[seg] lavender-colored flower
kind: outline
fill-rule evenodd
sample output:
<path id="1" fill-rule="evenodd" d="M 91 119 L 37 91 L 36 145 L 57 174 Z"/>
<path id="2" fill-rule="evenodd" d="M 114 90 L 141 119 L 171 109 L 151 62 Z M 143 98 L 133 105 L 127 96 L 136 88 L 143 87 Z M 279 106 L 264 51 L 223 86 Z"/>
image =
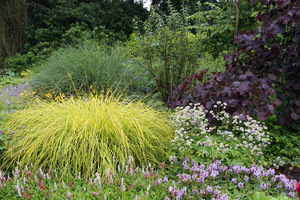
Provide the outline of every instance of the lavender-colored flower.
<path id="1" fill-rule="evenodd" d="M 222 196 L 218 199 L 223 200 L 229 200 L 229 198 L 227 194 L 222 194 Z"/>
<path id="2" fill-rule="evenodd" d="M 204 183 L 205 182 L 205 178 L 201 176 L 201 177 L 197 179 L 197 182 L 200 183 Z"/>
<path id="3" fill-rule="evenodd" d="M 215 179 L 217 175 L 218 176 L 219 175 L 219 171 L 213 170 L 211 173 L 212 178 Z"/>
<path id="4" fill-rule="evenodd" d="M 212 194 L 213 190 L 213 188 L 208 185 L 206 190 L 208 194 Z"/>
<path id="5" fill-rule="evenodd" d="M 1 136 L 3 132 L 1 131 L 3 130 L 0 130 L 0 134 Z"/>
<path id="6" fill-rule="evenodd" d="M 248 182 L 249 181 L 249 177 L 247 176 L 245 176 L 244 179 L 245 182 Z"/>
<path id="7" fill-rule="evenodd" d="M 267 188 L 267 184 L 263 183 L 260 183 L 260 188 L 264 190 Z"/>
<path id="8" fill-rule="evenodd" d="M 217 189 L 215 190 L 214 191 L 214 197 L 219 197 L 219 196 L 221 193 L 221 191 Z"/>
<path id="9" fill-rule="evenodd" d="M 232 178 L 232 180 L 231 181 L 236 184 L 237 182 L 236 178 Z"/>
<path id="10" fill-rule="evenodd" d="M 239 181 L 238 186 L 239 188 L 243 188 L 244 187 L 244 183 L 240 182 Z"/>
<path id="11" fill-rule="evenodd" d="M 157 181 L 157 182 L 160 186 L 163 182 L 161 178 L 160 177 Z"/>
<path id="12" fill-rule="evenodd" d="M 186 162 L 190 162 L 190 158 L 187 156 L 185 156 L 184 159 Z"/>
<path id="13" fill-rule="evenodd" d="M 165 200 L 169 200 L 171 199 L 167 196 L 163 199 Z"/>
<path id="14" fill-rule="evenodd" d="M 193 189 L 192 192 L 194 195 L 197 195 L 198 190 L 197 189 Z"/>
<path id="15" fill-rule="evenodd" d="M 168 182 L 168 178 L 165 174 L 165 176 L 163 180 L 164 182 Z"/>
<path id="16" fill-rule="evenodd" d="M 290 198 L 293 198 L 291 199 L 295 198 L 295 192 L 294 191 L 290 191 L 288 194 Z"/>
<path id="17" fill-rule="evenodd" d="M 147 91 L 148 93 L 151 89 L 152 88 L 147 88 L 146 92 Z"/>

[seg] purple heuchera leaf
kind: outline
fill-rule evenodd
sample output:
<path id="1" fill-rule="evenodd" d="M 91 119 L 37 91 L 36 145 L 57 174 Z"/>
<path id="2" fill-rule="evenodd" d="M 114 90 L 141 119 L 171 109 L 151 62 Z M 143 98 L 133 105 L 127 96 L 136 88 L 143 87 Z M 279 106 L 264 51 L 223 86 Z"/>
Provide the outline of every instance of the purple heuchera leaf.
<path id="1" fill-rule="evenodd" d="M 299 119 L 300 119 L 300 114 L 299 116 L 296 112 L 292 112 L 294 113 L 291 113 L 291 118 L 296 121 Z"/>
<path id="2" fill-rule="evenodd" d="M 275 99 L 273 102 L 273 106 L 276 107 L 278 107 L 281 103 L 281 102 L 279 99 Z"/>
<path id="3" fill-rule="evenodd" d="M 237 105 L 237 100 L 233 99 L 232 99 L 228 101 L 229 105 L 232 107 L 236 107 Z"/>
<path id="4" fill-rule="evenodd" d="M 269 116 L 267 112 L 263 111 L 260 111 L 257 113 L 259 118 L 262 120 L 266 120 Z"/>
<path id="5" fill-rule="evenodd" d="M 268 73 L 268 78 L 273 81 L 275 81 L 277 78 L 274 74 Z"/>
<path id="6" fill-rule="evenodd" d="M 209 109 L 208 110 L 212 108 L 213 102 L 210 101 L 206 103 L 205 108 Z"/>

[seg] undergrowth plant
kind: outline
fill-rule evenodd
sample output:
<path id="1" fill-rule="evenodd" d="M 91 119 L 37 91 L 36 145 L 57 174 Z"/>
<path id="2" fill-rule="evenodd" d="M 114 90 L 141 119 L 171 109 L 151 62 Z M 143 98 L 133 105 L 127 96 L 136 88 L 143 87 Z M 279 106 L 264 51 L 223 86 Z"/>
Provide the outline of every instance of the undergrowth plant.
<path id="1" fill-rule="evenodd" d="M 166 147 L 171 140 L 172 134 L 172 126 L 169 122 L 167 116 L 143 104 L 141 101 L 131 102 L 122 101 L 120 96 L 108 95 L 102 95 L 83 98 L 79 100 L 72 97 L 68 99 L 63 98 L 58 102 L 45 103 L 41 101 L 30 106 L 25 110 L 15 112 L 8 124 L 9 129 L 6 134 L 10 135 L 12 142 L 5 154 L 6 164 L 10 165 L 10 163 L 17 161 L 23 165 L 29 166 L 32 161 L 35 165 L 35 169 L 39 167 L 45 167 L 58 168 L 64 172 L 69 171 L 76 173 L 80 172 L 86 174 L 91 174 L 98 170 L 101 176 L 105 175 L 104 170 L 109 167 L 113 172 L 116 168 L 116 163 L 113 162 L 113 156 L 122 163 L 131 154 L 137 163 L 146 165 L 150 162 L 155 163 L 164 159 Z"/>
<path id="2" fill-rule="evenodd" d="M 233 117 L 225 111 L 226 107 L 226 103 L 217 102 L 214 106 L 214 110 L 209 111 L 205 110 L 203 106 L 199 104 L 190 104 L 189 106 L 176 108 L 177 111 L 172 118 L 172 122 L 176 128 L 174 139 L 172 141 L 172 145 L 170 153 L 180 157 L 184 155 L 190 155 L 191 159 L 196 159 L 204 163 L 210 163 L 218 159 L 227 164 L 241 164 L 249 167 L 252 163 L 263 164 L 264 158 L 262 150 L 270 144 L 269 139 L 269 133 L 265 130 L 268 128 L 258 121 L 248 116 L 244 116 L 242 115 Z M 210 116 L 215 120 L 210 122 L 207 117 Z"/>
<path id="3" fill-rule="evenodd" d="M 74 176 L 65 176 L 61 179 L 61 171 L 49 168 L 45 170 L 39 169 L 34 171 L 31 166 L 23 166 L 19 164 L 11 173 L 4 173 L 0 168 L 0 196 L 6 199 L 24 198 L 29 199 L 40 199 L 44 198 L 51 199 L 131 199 L 139 200 L 154 199 L 162 199 L 166 200 L 175 199 L 205 199 L 209 200 L 216 199 L 222 200 L 237 199 L 250 199 L 254 200 L 275 199 L 288 199 L 296 197 L 295 192 L 296 181 L 288 179 L 283 175 L 276 175 L 274 169 L 266 169 L 253 165 L 249 168 L 239 165 L 226 166 L 219 161 L 217 161 L 209 165 L 204 165 L 197 162 L 186 157 L 180 165 L 181 171 L 174 176 L 169 174 L 164 162 L 159 167 L 154 167 L 150 163 L 146 166 L 138 167 L 134 168 L 132 157 L 129 156 L 129 160 L 118 165 L 117 169 L 114 173 L 110 169 L 106 169 L 108 180 L 104 181 L 97 172 L 92 176 L 83 176 L 80 173 Z"/>

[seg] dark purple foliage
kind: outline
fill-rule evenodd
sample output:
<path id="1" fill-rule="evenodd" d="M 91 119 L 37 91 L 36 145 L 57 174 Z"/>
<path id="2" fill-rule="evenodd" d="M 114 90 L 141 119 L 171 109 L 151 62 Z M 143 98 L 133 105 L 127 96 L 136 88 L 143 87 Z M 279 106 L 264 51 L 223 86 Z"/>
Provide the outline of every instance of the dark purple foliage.
<path id="1" fill-rule="evenodd" d="M 300 25 L 300 9 L 299 0 L 260 0 L 263 4 L 268 6 L 269 10 L 257 17 L 262 22 L 262 26 L 258 29 L 250 33 L 244 32 L 236 37 L 236 41 L 239 45 L 238 51 L 226 57 L 226 71 L 221 73 L 216 73 L 209 77 L 206 76 L 207 70 L 201 72 L 185 79 L 181 85 L 175 86 L 172 94 L 169 98 L 167 103 L 172 109 L 178 106 L 185 106 L 191 103 L 199 102 L 210 111 L 213 105 L 218 101 L 226 102 L 229 106 L 227 112 L 236 115 L 244 113 L 252 116 L 256 114 L 260 119 L 264 120 L 274 113 L 274 109 L 280 106 L 281 113 L 281 117 L 280 121 L 282 125 L 288 125 L 295 122 L 300 119 Z"/>

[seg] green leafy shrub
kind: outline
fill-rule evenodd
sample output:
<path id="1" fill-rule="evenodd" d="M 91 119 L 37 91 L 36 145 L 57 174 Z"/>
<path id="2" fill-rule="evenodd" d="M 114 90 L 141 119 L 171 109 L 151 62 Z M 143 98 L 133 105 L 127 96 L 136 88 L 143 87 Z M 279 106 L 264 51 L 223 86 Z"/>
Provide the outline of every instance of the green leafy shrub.
<path id="1" fill-rule="evenodd" d="M 128 65 L 125 55 L 125 50 L 120 47 L 109 47 L 105 45 L 99 45 L 93 40 L 87 40 L 77 44 L 74 46 L 68 46 L 55 51 L 51 57 L 38 69 L 38 72 L 34 78 L 34 87 L 42 87 L 47 90 L 53 88 L 57 91 L 65 93 L 74 93 L 78 90 L 88 91 L 90 86 L 94 85 L 94 88 L 98 88 L 106 91 L 107 88 L 123 90 L 134 78 L 134 73 L 123 74 L 126 72 Z"/>
<path id="2" fill-rule="evenodd" d="M 167 118 L 161 113 L 156 111 L 140 102 L 129 102 L 120 101 L 120 97 L 115 98 L 108 96 L 92 97 L 89 99 L 76 99 L 72 98 L 68 100 L 61 99 L 60 102 L 44 103 L 40 102 L 22 111 L 17 111 L 12 117 L 7 125 L 10 129 L 6 132 L 12 137 L 11 145 L 6 153 L 6 159 L 19 162 L 23 165 L 29 166 L 31 162 L 35 163 L 35 168 L 49 166 L 53 168 L 58 168 L 64 172 L 69 171 L 76 173 L 81 172 L 87 174 L 94 173 L 97 169 L 101 175 L 104 175 L 104 170 L 108 168 L 112 170 L 116 170 L 116 163 L 113 162 L 113 157 L 117 158 L 121 164 L 131 154 L 137 162 L 142 165 L 146 165 L 150 162 L 156 162 L 164 159 L 164 151 L 172 136 L 172 127 Z"/>
<path id="3" fill-rule="evenodd" d="M 254 195 L 253 193 L 252 200 L 289 200 L 290 198 L 286 196 L 281 195 L 275 198 L 271 196 L 265 196 L 265 193 L 263 192 L 256 192 Z"/>
<path id="4" fill-rule="evenodd" d="M 226 103 L 217 102 L 214 106 L 214 111 L 207 112 L 204 107 L 198 104 L 177 108 L 177 111 L 172 118 L 173 123 L 176 128 L 174 139 L 172 141 L 172 145 L 170 153 L 178 157 L 182 157 L 185 155 L 190 155 L 191 159 L 197 160 L 204 164 L 219 160 L 227 164 L 241 164 L 247 166 L 249 166 L 254 163 L 259 164 L 264 164 L 263 148 L 265 148 L 270 144 L 269 139 L 269 135 L 264 125 L 248 116 L 233 116 L 225 112 Z M 209 122 L 207 115 L 211 115 L 215 122 Z"/>
<path id="5" fill-rule="evenodd" d="M 225 59 L 221 56 L 214 58 L 212 55 L 205 53 L 198 59 L 197 64 L 197 71 L 201 71 L 207 69 L 210 71 L 208 72 L 220 72 L 225 71 Z"/>
<path id="6" fill-rule="evenodd" d="M 186 12 L 184 11 L 180 13 L 175 10 L 170 5 L 170 15 L 160 14 L 158 10 L 153 8 L 148 19 L 144 24 L 145 33 L 134 33 L 127 45 L 132 50 L 132 54 L 138 57 L 142 57 L 146 62 L 144 66 L 148 68 L 149 73 L 155 81 L 161 96 L 162 101 L 166 102 L 172 91 L 172 87 L 179 84 L 185 78 L 195 73 L 197 61 L 200 53 L 200 36 L 192 34 L 188 29 L 189 23 Z"/>
<path id="7" fill-rule="evenodd" d="M 17 74 L 19 74 L 23 71 L 29 68 L 31 61 L 31 59 L 30 55 L 26 55 L 16 54 L 16 55 L 9 57 L 6 58 L 4 64 L 4 68 Z"/>
<path id="8" fill-rule="evenodd" d="M 285 127 L 279 124 L 279 117 L 276 113 L 275 115 L 269 117 L 265 122 L 269 130 L 272 134 L 270 135 L 270 139 L 271 145 L 263 150 L 265 155 L 272 165 L 276 168 L 286 165 L 295 165 L 300 166 L 300 139 L 299 135 L 300 131 L 300 124 L 296 123 L 288 127 Z"/>

